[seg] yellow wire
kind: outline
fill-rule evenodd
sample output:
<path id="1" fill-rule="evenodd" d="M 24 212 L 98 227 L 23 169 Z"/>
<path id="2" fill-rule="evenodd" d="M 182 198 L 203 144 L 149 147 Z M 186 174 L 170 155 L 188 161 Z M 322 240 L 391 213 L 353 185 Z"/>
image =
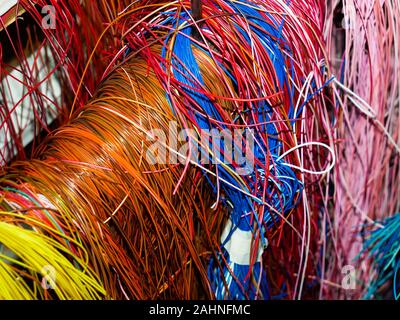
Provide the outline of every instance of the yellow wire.
<path id="1" fill-rule="evenodd" d="M 49 292 L 54 297 L 54 295 L 61 299 L 84 300 L 104 298 L 106 292 L 92 271 L 88 267 L 84 268 L 79 265 L 81 262 L 71 255 L 69 258 L 64 253 L 68 251 L 68 248 L 47 236 L 14 224 L 4 222 L 0 222 L 0 242 L 9 250 L 19 258 L 14 258 L 9 255 L 0 254 L 0 299 L 38 299 L 46 297 L 45 289 L 42 285 L 43 278 L 47 276 L 44 271 L 48 266 L 54 270 L 53 287 Z M 34 289 L 31 289 L 26 281 L 30 278 L 20 276 L 22 272 L 29 274 L 32 281 Z M 8 213 L 0 212 L 0 216 Z"/>

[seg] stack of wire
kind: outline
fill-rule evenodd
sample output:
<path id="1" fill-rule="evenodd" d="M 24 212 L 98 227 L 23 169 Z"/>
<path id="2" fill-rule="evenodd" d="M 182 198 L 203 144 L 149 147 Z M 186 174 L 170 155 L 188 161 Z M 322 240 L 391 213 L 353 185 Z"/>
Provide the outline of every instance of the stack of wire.
<path id="1" fill-rule="evenodd" d="M 2 125 L 13 131 L 11 144 L 18 150 L 17 160 L 2 168 L 0 180 L 0 280 L 8 285 L 0 288 L 0 298 L 125 299 L 191 298 L 250 299 L 348 298 L 349 293 L 342 284 L 343 267 L 354 264 L 360 276 L 351 297 L 374 297 L 394 278 L 394 297 L 398 297 L 397 280 L 399 242 L 397 234 L 399 205 L 399 121 L 398 5 L 395 1 L 369 2 L 361 7 L 354 1 L 279 0 L 127 1 L 51 1 L 38 2 L 39 7 L 49 3 L 55 7 L 57 27 L 49 30 L 40 26 L 40 10 L 28 1 L 19 2 L 37 22 L 43 38 L 41 45 L 50 47 L 56 64 L 48 74 L 58 73 L 63 90 L 57 129 L 51 132 L 45 121 L 37 121 L 37 132 L 48 131 L 28 155 L 22 148 L 20 138 L 10 115 L 16 106 L 10 106 Z M 33 100 L 38 120 L 48 106 L 35 81 L 24 66 L 23 45 L 18 39 L 15 43 L 29 96 L 42 98 Z M 333 16 L 341 6 L 352 27 L 339 34 L 332 24 Z M 57 278 L 43 284 L 43 275 L 50 270 Z M 378 59 L 380 67 L 372 65 L 372 58 Z"/>

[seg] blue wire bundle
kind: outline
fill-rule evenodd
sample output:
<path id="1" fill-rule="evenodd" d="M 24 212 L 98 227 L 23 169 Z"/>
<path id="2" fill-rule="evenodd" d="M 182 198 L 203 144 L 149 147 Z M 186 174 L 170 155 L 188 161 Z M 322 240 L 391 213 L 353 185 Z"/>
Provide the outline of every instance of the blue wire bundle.
<path id="1" fill-rule="evenodd" d="M 386 283 L 389 281 L 393 281 L 393 296 L 397 301 L 400 297 L 400 281 L 399 277 L 400 263 L 400 212 L 391 217 L 387 218 L 382 222 L 383 228 L 379 228 L 372 231 L 365 242 L 362 253 L 368 252 L 367 258 L 373 258 L 373 262 L 378 273 L 376 280 L 371 283 L 367 292 L 364 298 L 369 299 L 377 295 L 378 290 Z"/>
<path id="2" fill-rule="evenodd" d="M 270 154 L 275 163 L 270 169 L 266 199 L 268 199 L 269 205 L 282 214 L 286 213 L 296 205 L 295 200 L 296 194 L 300 194 L 302 187 L 291 168 L 285 165 L 284 161 L 279 158 L 281 143 L 277 138 L 279 134 L 274 124 L 270 123 L 259 125 L 271 116 L 272 108 L 265 102 L 250 103 L 250 108 L 257 109 L 259 116 L 254 120 L 249 116 L 249 124 L 256 124 L 258 129 L 254 134 L 256 143 L 254 154 L 257 161 L 253 173 L 243 177 L 248 185 L 243 185 L 223 166 L 218 164 L 218 176 L 239 189 L 234 188 L 224 183 L 220 186 L 232 205 L 231 212 L 231 227 L 221 246 L 221 251 L 216 253 L 220 264 L 214 258 L 210 260 L 209 269 L 209 279 L 217 299 L 247 299 L 263 298 L 267 300 L 270 296 L 266 277 L 260 258 L 253 263 L 237 263 L 231 259 L 232 252 L 228 252 L 225 245 L 236 235 L 248 233 L 251 237 L 255 230 L 260 230 L 259 258 L 267 243 L 265 236 L 265 227 L 261 225 L 257 213 L 257 207 L 264 205 L 254 198 L 250 197 L 239 190 L 255 195 L 258 199 L 263 198 L 264 192 L 260 186 L 264 185 L 266 163 L 265 153 Z M 174 78 L 184 84 L 182 91 L 193 99 L 207 117 L 201 115 L 192 111 L 192 116 L 199 128 L 208 130 L 216 127 L 207 118 L 223 121 L 218 110 L 207 96 L 193 89 L 204 84 L 198 63 L 193 52 L 192 46 L 200 47 L 191 39 L 192 27 L 189 25 L 180 29 L 174 41 L 172 62 Z M 278 42 L 284 43 L 281 34 L 282 23 L 268 24 L 257 9 L 246 6 L 247 0 L 242 3 L 234 2 L 228 2 L 234 12 L 251 22 L 250 27 L 252 33 L 263 46 L 265 55 L 269 57 L 274 66 L 277 80 L 275 87 L 276 91 L 289 91 L 290 105 L 289 115 L 294 117 L 293 98 L 293 89 L 290 84 L 287 74 L 289 69 L 293 73 L 291 62 L 286 63 L 282 49 Z M 163 24 L 172 25 L 176 28 L 189 19 L 188 13 L 182 12 L 177 19 L 173 13 L 166 12 Z M 264 224 L 269 229 L 281 220 L 280 216 L 265 207 L 263 220 Z M 234 28 L 247 42 L 251 42 L 248 32 L 234 23 Z M 168 43 L 173 32 L 165 40 L 161 57 L 166 58 Z M 261 134 L 268 134 L 268 147 L 263 140 Z M 226 69 L 222 67 L 235 84 L 235 79 Z M 222 270 L 218 267 L 218 263 L 223 266 Z M 202 153 L 209 153 L 205 149 Z M 228 165 L 234 170 L 234 166 Z M 226 291 L 225 285 L 229 286 Z"/>

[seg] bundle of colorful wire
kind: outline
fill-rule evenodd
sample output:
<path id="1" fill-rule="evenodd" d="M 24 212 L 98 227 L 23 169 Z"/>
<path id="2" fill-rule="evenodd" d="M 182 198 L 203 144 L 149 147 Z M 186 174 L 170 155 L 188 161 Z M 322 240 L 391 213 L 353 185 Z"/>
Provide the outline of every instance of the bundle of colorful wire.
<path id="1" fill-rule="evenodd" d="M 389 0 L 359 8 L 355 1 L 321 3 L 313 0 L 271 1 L 243 0 L 164 1 L 88 1 L 50 1 L 61 24 L 53 30 L 44 30 L 44 44 L 50 45 L 57 64 L 51 72 L 59 71 L 64 94 L 58 128 L 46 136 L 27 160 L 26 153 L 2 168 L 0 214 L 0 284 L 0 298 L 120 299 L 197 298 L 235 299 L 372 298 L 393 278 L 396 298 L 399 243 L 397 216 L 389 217 L 399 209 L 399 112 L 398 5 Z M 330 19 L 342 4 L 345 11 L 355 7 L 354 15 L 348 15 L 355 29 L 346 29 L 344 46 Z M 343 269 L 353 264 L 359 272 L 358 284 L 348 287 L 343 282 Z M 39 10 L 27 1 L 20 1 L 28 13 L 39 21 Z M 384 25 L 390 29 L 378 44 L 371 44 L 371 37 L 381 37 Z M 383 200 L 378 200 L 379 190 L 369 192 L 374 182 L 383 188 Z M 366 37 L 360 43 L 353 34 L 361 29 Z M 371 65 L 372 56 L 380 60 L 383 70 Z M 366 13 L 375 18 L 365 22 Z M 5 123 L 12 128 L 12 116 Z M 373 146 L 381 150 L 378 157 Z"/>

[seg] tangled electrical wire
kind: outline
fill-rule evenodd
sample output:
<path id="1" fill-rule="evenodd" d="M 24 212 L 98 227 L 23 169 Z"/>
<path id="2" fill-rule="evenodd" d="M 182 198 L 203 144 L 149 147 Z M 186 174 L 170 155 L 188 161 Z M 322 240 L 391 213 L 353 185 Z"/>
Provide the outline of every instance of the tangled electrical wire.
<path id="1" fill-rule="evenodd" d="M 0 20 L 17 60 L 16 66 L 1 59 L 1 128 L 5 145 L 0 151 L 3 164 L 0 176 L 0 299 L 286 299 L 379 298 L 391 284 L 394 298 L 398 298 L 399 241 L 400 183 L 399 175 L 400 125 L 399 3 L 392 0 L 360 5 L 355 1 L 276 0 L 130 1 L 20 1 L 14 10 L 24 9 L 38 29 L 28 43 L 38 51 L 31 67 L 20 36 L 15 38 Z M 343 268 L 350 265 L 357 270 L 357 281 L 350 293 L 342 286 Z M 43 28 L 41 8 L 49 3 L 54 7 L 56 28 Z M 54 76 L 62 87 L 60 97 L 49 96 L 42 87 Z M 18 101 L 9 98 L 11 77 L 27 90 Z M 34 124 L 31 130 L 18 119 L 18 109 L 28 110 Z M 333 25 L 339 9 L 348 20 L 345 28 Z M 34 130 L 31 148 L 25 148 L 24 132 Z M 45 65 L 45 76 L 40 78 L 39 62 Z"/>

